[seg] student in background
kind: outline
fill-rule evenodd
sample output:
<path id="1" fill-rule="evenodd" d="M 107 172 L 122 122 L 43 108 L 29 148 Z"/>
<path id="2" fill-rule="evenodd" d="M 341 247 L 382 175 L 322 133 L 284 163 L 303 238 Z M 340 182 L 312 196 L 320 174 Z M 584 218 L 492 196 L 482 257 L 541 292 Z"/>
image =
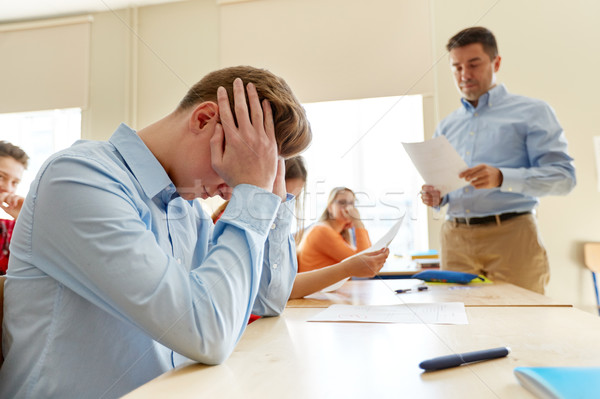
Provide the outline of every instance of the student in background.
<path id="1" fill-rule="evenodd" d="M 567 140 L 552 108 L 543 101 L 510 93 L 503 84 L 497 84 L 496 78 L 501 62 L 495 37 L 487 28 L 473 27 L 462 30 L 452 37 L 447 44 L 451 68 L 457 88 L 462 96 L 460 108 L 441 121 L 433 137 L 444 135 L 470 167 L 458 175 L 469 184 L 442 197 L 437 189 L 429 185 L 422 186 L 422 200 L 426 205 L 438 208 L 447 204 L 447 219 L 441 229 L 441 268 L 445 269 L 484 275 L 494 281 L 505 281 L 543 294 L 549 278 L 548 257 L 539 234 L 534 211 L 539 202 L 538 197 L 548 195 L 565 195 L 575 187 L 575 169 L 567 150 Z"/>
<path id="2" fill-rule="evenodd" d="M 308 230 L 303 238 L 299 248 L 298 260 L 299 264 L 298 272 L 306 272 L 337 263 L 370 247 L 371 243 L 368 233 L 362 222 L 358 211 L 355 206 L 355 195 L 352 190 L 345 187 L 337 187 L 332 190 L 329 196 L 327 206 L 317 223 Z M 354 246 L 351 239 L 351 229 L 354 229 L 356 241 Z"/>
<path id="3" fill-rule="evenodd" d="M 374 277 L 383 266 L 389 254 L 389 249 L 384 249 L 351 257 L 341 262 L 311 271 L 298 273 L 295 278 L 290 296 L 290 299 L 300 298 L 321 290 L 346 278 L 353 277 Z M 304 199 L 306 192 L 305 188 L 307 177 L 307 170 L 302 156 L 298 156 L 285 161 L 286 170 L 285 179 L 287 192 L 295 196 L 296 200 L 296 211 L 297 229 L 295 236 L 297 244 L 302 240 L 304 217 Z M 213 220 L 216 221 L 224 211 L 228 202 L 224 202 L 213 214 Z M 253 314 L 252 321 L 257 318 Z"/>
<path id="4" fill-rule="evenodd" d="M 297 273 L 289 299 L 301 298 L 321 290 L 349 277 L 374 277 L 383 266 L 389 254 L 389 250 L 385 247 L 383 250 L 352 256 L 341 262 L 310 271 Z M 305 187 L 307 178 L 307 172 L 303 157 L 299 156 L 286 161 L 286 187 L 288 192 L 297 197 L 296 210 L 297 230 L 295 235 L 296 243 L 300 243 L 302 239 L 304 230 L 304 203 L 306 191 Z"/>
<path id="5" fill-rule="evenodd" d="M 14 226 L 20 212 L 24 198 L 15 194 L 17 188 L 28 165 L 29 156 L 20 148 L 12 144 L 5 141 L 0 141 L 0 208 L 14 219 L 0 219 L 0 275 L 5 274 L 7 270 L 9 257 L 9 245 L 13 232 Z"/>
<path id="6" fill-rule="evenodd" d="M 285 307 L 296 272 L 294 242 L 289 238 L 293 213 L 285 191 L 283 158 L 292 157 L 307 148 L 312 137 L 305 111 L 284 81 L 266 70 L 243 66 L 223 69 L 210 73 L 192 87 L 173 112 L 137 132 L 122 123 L 107 142 L 81 141 L 49 158 L 40 170 L 23 205 L 11 244 L 11 257 L 5 286 L 3 336 L 4 363 L 0 369 L 0 398 L 27 397 L 119 397 L 174 367 L 184 357 L 201 363 L 218 364 L 228 358 L 243 333 L 251 313 L 277 316 Z M 195 199 L 218 195 L 231 201 L 216 228 Z"/>

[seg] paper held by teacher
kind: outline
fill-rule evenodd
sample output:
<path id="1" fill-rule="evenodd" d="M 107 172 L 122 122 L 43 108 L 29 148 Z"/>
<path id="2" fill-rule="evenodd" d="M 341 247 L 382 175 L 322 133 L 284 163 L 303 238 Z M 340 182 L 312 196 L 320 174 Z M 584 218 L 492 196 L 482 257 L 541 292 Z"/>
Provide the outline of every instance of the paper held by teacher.
<path id="1" fill-rule="evenodd" d="M 436 138 L 422 142 L 412 143 L 403 143 L 404 149 L 411 159 L 416 168 L 426 184 L 431 185 L 440 191 L 441 196 L 455 190 L 463 187 L 469 183 L 457 176 L 462 172 L 469 167 L 448 141 L 445 136 L 438 136 Z"/>

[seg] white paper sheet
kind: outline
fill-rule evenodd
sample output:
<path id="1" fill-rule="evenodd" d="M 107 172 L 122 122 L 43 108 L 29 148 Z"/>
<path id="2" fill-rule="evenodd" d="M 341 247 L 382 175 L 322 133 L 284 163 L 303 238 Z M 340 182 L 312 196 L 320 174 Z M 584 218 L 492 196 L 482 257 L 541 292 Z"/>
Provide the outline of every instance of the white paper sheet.
<path id="1" fill-rule="evenodd" d="M 329 307 L 308 320 L 314 322 L 364 322 L 387 323 L 428 324 L 468 324 L 468 320 L 465 312 L 464 303 L 458 302 L 446 302 L 444 303 L 434 303 L 428 304 L 424 303 L 395 305 L 373 306 L 363 306 L 336 304 Z"/>
<path id="2" fill-rule="evenodd" d="M 431 185 L 438 189 L 442 196 L 450 192 L 463 187 L 468 184 L 464 179 L 458 178 L 458 174 L 469 167 L 448 141 L 445 136 L 438 136 L 436 138 L 422 142 L 414 143 L 403 143 L 404 148 L 421 176 L 427 185 Z"/>
<path id="3" fill-rule="evenodd" d="M 369 252 L 373 252 L 389 246 L 389 245 L 395 237 L 398 232 L 403 220 L 404 216 L 401 216 L 400 218 L 384 236 L 369 248 L 364 250 L 353 256 L 357 256 Z M 330 292 L 339 289 L 350 278 L 346 278 L 325 288 L 320 291 L 324 292 Z"/>
<path id="4" fill-rule="evenodd" d="M 377 242 L 367 249 L 360 252 L 358 255 L 368 252 L 372 252 L 388 247 L 395 237 L 399 230 L 404 218 L 404 214 L 388 231 L 385 235 L 380 238 Z"/>

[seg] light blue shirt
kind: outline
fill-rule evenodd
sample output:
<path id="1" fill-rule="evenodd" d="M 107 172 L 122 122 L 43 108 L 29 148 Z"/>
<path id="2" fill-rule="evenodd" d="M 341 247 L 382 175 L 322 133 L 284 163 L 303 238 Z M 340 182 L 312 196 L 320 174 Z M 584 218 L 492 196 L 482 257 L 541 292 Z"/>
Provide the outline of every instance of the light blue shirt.
<path id="1" fill-rule="evenodd" d="M 229 356 L 244 330 L 251 312 L 262 315 L 276 315 L 282 311 L 290 294 L 297 268 L 294 242 L 290 234 L 294 200 L 281 203 L 280 197 L 254 186 L 240 185 L 234 188 L 230 204 L 215 227 L 196 201 L 185 201 L 177 193 L 165 170 L 133 130 L 122 124 L 108 142 L 81 141 L 53 156 L 44 164 L 32 185 L 17 223 L 11 246 L 11 255 L 5 291 L 5 306 L 2 343 L 5 360 L 0 372 L 0 398 L 109 398 L 121 396 L 171 368 L 182 357 L 209 364 L 219 364 Z"/>
<path id="2" fill-rule="evenodd" d="M 470 167 L 485 163 L 500 169 L 503 176 L 503 181 L 500 187 L 492 189 L 475 189 L 469 185 L 445 195 L 441 205 L 448 204 L 447 215 L 451 217 L 478 217 L 510 212 L 521 212 L 533 210 L 539 202 L 538 197 L 546 195 L 564 195 L 572 190 L 576 182 L 573 160 L 567 153 L 567 141 L 552 108 L 543 101 L 509 93 L 503 84 L 493 88 L 479 98 L 477 107 L 473 107 L 467 100 L 461 99 L 463 106 L 452 113 L 439 124 L 434 136 L 444 135 Z"/>

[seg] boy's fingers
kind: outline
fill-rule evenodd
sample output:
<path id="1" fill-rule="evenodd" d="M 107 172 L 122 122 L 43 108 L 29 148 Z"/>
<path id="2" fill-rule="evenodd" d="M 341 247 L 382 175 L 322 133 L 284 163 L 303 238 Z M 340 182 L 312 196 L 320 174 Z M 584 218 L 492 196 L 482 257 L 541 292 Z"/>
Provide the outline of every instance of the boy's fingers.
<path id="1" fill-rule="evenodd" d="M 265 99 L 262 103 L 264 118 L 264 122 L 265 132 L 270 140 L 275 141 L 275 131 L 274 126 L 273 115 L 271 105 L 269 101 Z"/>
<path id="2" fill-rule="evenodd" d="M 249 117 L 249 113 L 246 101 L 245 90 L 242 80 L 240 78 L 236 78 L 233 83 L 234 102 L 235 114 L 237 119 L 238 125 L 242 133 L 246 131 L 249 127 L 251 125 Z"/>
<path id="3" fill-rule="evenodd" d="M 224 87 L 219 87 L 217 91 L 217 98 L 219 109 L 219 114 L 222 125 L 226 128 L 235 128 L 234 118 L 230 107 L 227 91 Z"/>
<path id="4" fill-rule="evenodd" d="M 263 112 L 257 91 L 255 85 L 252 83 L 248 83 L 247 87 L 248 101 L 249 99 L 251 121 L 254 128 L 259 130 L 263 130 L 264 123 L 263 116 Z"/>

